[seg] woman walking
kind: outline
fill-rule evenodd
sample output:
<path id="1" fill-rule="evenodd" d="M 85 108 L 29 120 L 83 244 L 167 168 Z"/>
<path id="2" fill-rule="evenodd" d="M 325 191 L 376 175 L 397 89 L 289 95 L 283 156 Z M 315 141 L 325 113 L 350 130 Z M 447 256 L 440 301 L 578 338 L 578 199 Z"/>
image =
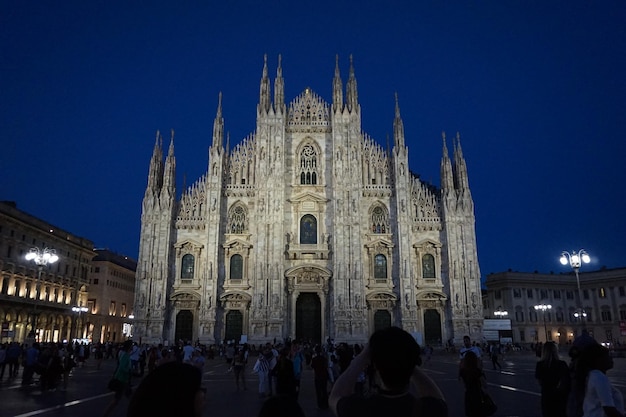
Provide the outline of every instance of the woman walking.
<path id="1" fill-rule="evenodd" d="M 582 359 L 589 371 L 586 380 L 587 380 L 583 405 L 584 417 L 625 417 L 625 412 L 624 400 L 620 391 L 613 386 L 605 373 L 613 367 L 613 360 L 608 349 L 600 344 L 596 344 L 585 349 Z"/>
<path id="2" fill-rule="evenodd" d="M 256 373 L 259 379 L 259 383 L 258 390 L 260 399 L 269 395 L 271 391 L 270 384 L 270 363 L 267 358 L 272 355 L 271 351 L 267 348 L 260 352 L 253 368 L 253 372 Z"/>
<path id="3" fill-rule="evenodd" d="M 553 342 L 548 342 L 543 345 L 541 359 L 536 363 L 535 378 L 538 380 L 541 387 L 541 407 L 543 417 L 566 417 L 567 401 L 570 388 L 570 382 L 569 369 L 565 361 L 559 359 L 557 344 Z"/>
<path id="4" fill-rule="evenodd" d="M 465 386 L 465 394 L 464 398 L 465 414 L 468 417 L 483 417 L 491 414 L 485 414 L 483 407 L 483 395 L 486 388 L 486 378 L 484 373 L 479 366 L 478 357 L 473 351 L 468 350 L 465 354 L 462 360 L 459 372 L 459 377 L 463 382 Z"/>
<path id="5" fill-rule="evenodd" d="M 233 360 L 233 371 L 235 379 L 236 385 L 236 390 L 239 391 L 240 385 L 240 379 L 244 391 L 248 389 L 246 388 L 245 371 L 245 366 L 247 362 L 247 351 L 244 346 L 236 350 Z"/>
<path id="6" fill-rule="evenodd" d="M 114 393 L 114 397 L 111 403 L 107 407 L 104 412 L 103 417 L 106 417 L 110 415 L 121 399 L 124 394 L 130 394 L 131 374 L 131 366 L 130 353 L 132 346 L 132 341 L 127 340 L 118 353 L 118 359 L 117 357 L 118 364 L 112 379 L 109 383 L 109 387 Z"/>
<path id="7" fill-rule="evenodd" d="M 273 371 L 276 378 L 276 394 L 280 395 L 292 396 L 297 399 L 297 383 L 294 372 L 294 367 L 293 363 L 290 359 L 290 347 L 286 347 L 282 349 L 276 365 Z"/>

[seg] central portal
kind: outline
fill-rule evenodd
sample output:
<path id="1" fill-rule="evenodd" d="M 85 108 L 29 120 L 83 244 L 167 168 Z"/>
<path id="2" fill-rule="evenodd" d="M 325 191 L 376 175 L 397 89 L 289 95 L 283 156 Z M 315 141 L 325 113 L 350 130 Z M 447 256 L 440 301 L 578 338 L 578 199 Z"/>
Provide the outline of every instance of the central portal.
<path id="1" fill-rule="evenodd" d="M 314 343 L 322 343 L 321 314 L 321 302 L 318 295 L 315 293 L 304 292 L 299 294 L 296 304 L 296 340 L 302 340 L 311 341 Z"/>

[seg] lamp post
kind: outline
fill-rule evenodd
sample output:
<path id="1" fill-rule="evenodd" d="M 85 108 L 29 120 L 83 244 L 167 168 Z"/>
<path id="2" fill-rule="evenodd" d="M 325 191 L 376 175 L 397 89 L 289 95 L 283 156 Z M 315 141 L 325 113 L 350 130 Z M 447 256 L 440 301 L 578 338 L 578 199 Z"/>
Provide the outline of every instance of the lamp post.
<path id="1" fill-rule="evenodd" d="M 508 312 L 506 310 L 502 310 L 502 308 L 498 308 L 493 314 L 498 318 L 505 318 L 507 315 L 508 317 Z"/>
<path id="2" fill-rule="evenodd" d="M 88 308 L 83 306 L 75 306 L 71 308 L 73 312 L 77 313 L 76 328 L 75 340 L 76 339 L 78 339 L 80 334 L 79 333 L 79 323 L 81 323 L 80 318 L 81 320 L 81 315 L 82 313 L 86 313 L 88 310 Z"/>
<path id="3" fill-rule="evenodd" d="M 544 327 L 546 342 L 548 342 L 548 334 L 545 314 L 546 316 L 546 311 L 551 309 L 552 307 L 551 305 L 547 304 L 540 304 L 534 306 L 535 310 L 541 310 L 543 313 L 543 317 Z"/>
<path id="4" fill-rule="evenodd" d="M 133 327 L 134 327 L 133 323 L 135 316 L 132 314 L 131 314 L 127 317 L 130 321 L 130 322 L 128 325 L 127 339 L 131 339 L 133 335 Z"/>
<path id="5" fill-rule="evenodd" d="M 578 252 L 574 251 L 571 252 L 563 251 L 559 261 L 563 265 L 569 265 L 574 270 L 577 283 L 577 293 L 578 303 L 576 311 L 574 315 L 576 318 L 580 318 L 583 325 L 583 332 L 584 330 L 586 314 L 583 306 L 579 274 L 579 270 L 583 263 L 590 263 L 590 257 L 584 249 L 580 249 Z"/>
<path id="6" fill-rule="evenodd" d="M 55 250 L 46 247 L 42 249 L 38 248 L 31 248 L 24 258 L 28 261 L 32 261 L 38 266 L 38 272 L 37 279 L 35 283 L 35 298 L 34 300 L 31 327 L 28 337 L 36 341 L 36 327 L 38 319 L 37 307 L 39 296 L 39 286 L 41 279 L 43 268 L 48 265 L 57 262 L 59 258 Z"/>

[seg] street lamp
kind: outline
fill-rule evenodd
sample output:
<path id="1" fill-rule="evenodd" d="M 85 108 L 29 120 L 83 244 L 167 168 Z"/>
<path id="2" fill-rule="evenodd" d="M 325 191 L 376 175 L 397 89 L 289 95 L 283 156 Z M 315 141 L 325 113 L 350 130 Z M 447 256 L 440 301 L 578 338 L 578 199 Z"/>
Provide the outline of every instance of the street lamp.
<path id="1" fill-rule="evenodd" d="M 88 310 L 88 308 L 83 306 L 75 306 L 71 308 L 73 312 L 77 313 L 78 316 L 76 322 L 76 332 L 75 339 L 78 339 L 80 334 L 79 331 L 79 325 L 82 313 L 86 313 Z"/>
<path id="2" fill-rule="evenodd" d="M 543 313 L 543 318 L 545 334 L 546 342 L 548 342 L 548 334 L 546 322 L 546 311 L 551 309 L 552 307 L 551 305 L 547 304 L 540 304 L 534 306 L 535 310 L 539 311 L 540 309 Z"/>
<path id="3" fill-rule="evenodd" d="M 569 265 L 574 270 L 577 282 L 578 298 L 578 305 L 574 317 L 582 319 L 583 326 L 584 328 L 585 319 L 587 315 L 584 310 L 582 299 L 580 282 L 579 275 L 579 270 L 583 263 L 589 264 L 591 260 L 590 257 L 584 249 L 580 249 L 578 252 L 574 251 L 571 252 L 563 251 L 559 261 L 563 265 Z"/>
<path id="4" fill-rule="evenodd" d="M 57 262 L 59 258 L 55 250 L 46 247 L 42 249 L 38 248 L 31 248 L 25 256 L 26 261 L 32 261 L 38 266 L 38 273 L 35 285 L 35 297 L 32 316 L 33 316 L 33 320 L 31 323 L 31 330 L 29 333 L 28 337 L 35 339 L 38 314 L 37 313 L 37 306 L 39 295 L 39 286 L 43 269 L 47 265 Z"/>
<path id="5" fill-rule="evenodd" d="M 494 310 L 494 315 L 499 318 L 505 318 L 507 315 L 508 317 L 508 312 L 504 310 L 501 309 L 503 308 L 498 308 L 495 312 Z"/>
<path id="6" fill-rule="evenodd" d="M 132 313 L 127 317 L 130 321 L 130 323 L 123 323 L 123 333 L 128 339 L 132 338 L 133 334 L 133 321 L 135 317 Z"/>

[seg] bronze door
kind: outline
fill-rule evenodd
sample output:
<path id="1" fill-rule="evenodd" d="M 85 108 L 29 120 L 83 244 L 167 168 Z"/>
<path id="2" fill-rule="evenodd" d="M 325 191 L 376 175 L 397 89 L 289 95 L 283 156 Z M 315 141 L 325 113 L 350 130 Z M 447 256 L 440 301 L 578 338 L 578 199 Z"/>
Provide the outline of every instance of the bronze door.
<path id="1" fill-rule="evenodd" d="M 180 340 L 187 340 L 191 341 L 193 338 L 193 313 L 189 310 L 182 310 L 176 315 L 176 320 L 175 341 L 177 342 Z"/>
<path id="2" fill-rule="evenodd" d="M 388 310 L 377 310 L 374 315 L 374 331 L 375 331 L 391 327 L 391 316 Z"/>
<path id="3" fill-rule="evenodd" d="M 301 293 L 298 298 L 296 304 L 296 340 L 310 340 L 316 343 L 321 343 L 322 339 L 321 318 L 321 301 L 316 293 Z"/>
<path id="4" fill-rule="evenodd" d="M 238 310 L 231 310 L 226 314 L 226 318 L 225 323 L 226 323 L 225 334 L 224 338 L 226 342 L 233 340 L 237 344 L 240 340 L 243 329 L 243 317 L 242 313 Z"/>
<path id="5" fill-rule="evenodd" d="M 440 314 L 437 310 L 433 309 L 427 309 L 424 313 L 424 338 L 426 344 L 435 345 L 441 345 L 442 341 L 441 324 L 441 319 Z"/>

